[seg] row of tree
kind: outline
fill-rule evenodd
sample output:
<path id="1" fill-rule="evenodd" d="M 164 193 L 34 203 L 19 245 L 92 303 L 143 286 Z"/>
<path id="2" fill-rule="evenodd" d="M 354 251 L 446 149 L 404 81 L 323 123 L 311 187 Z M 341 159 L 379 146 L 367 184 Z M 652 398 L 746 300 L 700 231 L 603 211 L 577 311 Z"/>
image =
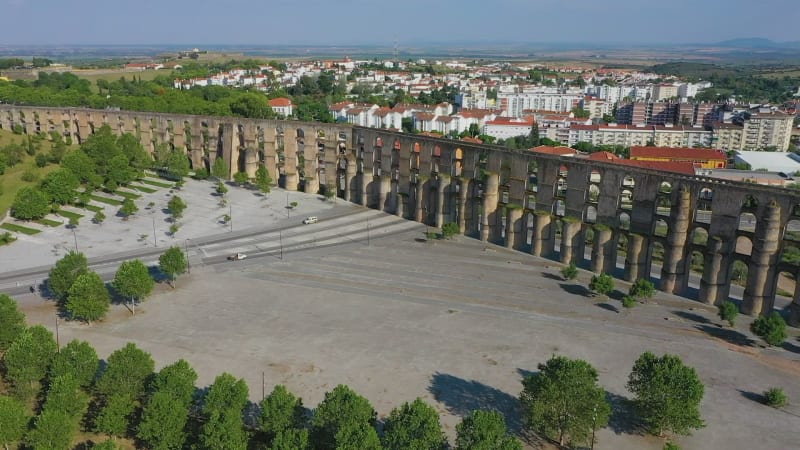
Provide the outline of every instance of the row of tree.
<path id="1" fill-rule="evenodd" d="M 151 356 L 131 343 L 112 353 L 102 366 L 95 350 L 88 343 L 75 340 L 59 349 L 50 332 L 41 326 L 26 327 L 24 316 L 8 296 L 0 295 L 0 344 L 7 383 L 11 386 L 12 396 L 0 395 L 0 444 L 7 447 L 19 442 L 33 449 L 59 450 L 72 448 L 78 432 L 82 430 L 115 438 L 129 438 L 137 441 L 137 447 L 168 450 L 185 448 L 242 450 L 253 447 L 281 450 L 326 449 L 369 450 L 444 449 L 447 444 L 436 409 L 419 399 L 396 408 L 380 423 L 370 402 L 348 387 L 341 384 L 329 392 L 314 411 L 306 410 L 301 400 L 280 384 L 256 406 L 249 403 L 249 389 L 244 381 L 226 373 L 219 375 L 207 389 L 196 389 L 197 374 L 186 361 L 180 360 L 154 373 L 154 362 Z M 472 413 L 457 426 L 456 449 L 519 450 L 522 443 L 508 435 L 503 415 L 495 411 L 481 410 Z M 116 449 L 115 440 L 106 440 L 92 448 Z"/>

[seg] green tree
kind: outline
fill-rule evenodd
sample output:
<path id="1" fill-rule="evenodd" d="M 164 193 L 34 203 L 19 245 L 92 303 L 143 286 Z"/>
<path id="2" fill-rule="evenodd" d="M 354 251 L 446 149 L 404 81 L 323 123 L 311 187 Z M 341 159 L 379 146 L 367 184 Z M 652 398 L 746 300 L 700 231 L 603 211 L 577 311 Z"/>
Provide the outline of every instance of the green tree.
<path id="1" fill-rule="evenodd" d="M 604 274 L 596 275 L 592 276 L 589 284 L 589 288 L 591 291 L 601 295 L 606 295 L 613 291 L 614 287 L 614 280 L 610 275 L 603 273 Z"/>
<path id="2" fill-rule="evenodd" d="M 174 178 L 181 179 L 187 176 L 191 170 L 190 163 L 187 156 L 180 151 L 174 150 L 170 152 L 170 153 L 166 162 L 166 167 L 169 174 Z"/>
<path id="3" fill-rule="evenodd" d="M 719 318 L 728 322 L 729 326 L 734 326 L 735 320 L 738 315 L 738 308 L 736 304 L 729 301 L 725 301 L 718 306 L 718 314 Z"/>
<path id="4" fill-rule="evenodd" d="M 101 224 L 106 218 L 105 214 L 101 211 L 97 211 L 94 216 L 93 215 L 92 221 L 97 224 Z"/>
<path id="5" fill-rule="evenodd" d="M 83 150 L 76 150 L 66 154 L 61 162 L 61 166 L 71 171 L 83 183 L 88 183 L 94 185 L 98 185 L 102 182 L 97 173 L 97 168 L 94 160 L 87 155 Z"/>
<path id="6" fill-rule="evenodd" d="M 648 299 L 653 297 L 655 293 L 655 289 L 654 285 L 651 281 L 644 279 L 637 279 L 631 286 L 629 291 L 629 295 L 636 298 L 643 299 Z"/>
<path id="7" fill-rule="evenodd" d="M 152 158 L 133 134 L 129 133 L 124 133 L 117 138 L 117 144 L 121 151 L 127 158 L 130 164 L 130 166 L 140 172 L 146 168 L 152 166 Z"/>
<path id="8" fill-rule="evenodd" d="M 405 403 L 399 408 L 395 408 L 390 414 L 385 423 L 383 438 L 383 445 L 386 450 L 442 450 L 446 442 L 439 420 L 439 416 L 435 409 L 419 398 L 410 403 Z"/>
<path id="9" fill-rule="evenodd" d="M 351 423 L 345 425 L 336 432 L 335 439 L 335 450 L 381 450 L 382 448 L 377 432 L 373 426 L 363 423 Z"/>
<path id="10" fill-rule="evenodd" d="M 55 410 L 67 413 L 76 422 L 80 420 L 86 412 L 88 406 L 89 396 L 81 390 L 80 384 L 76 378 L 70 374 L 66 374 L 51 379 L 45 402 L 44 401 L 43 410 Z"/>
<path id="11" fill-rule="evenodd" d="M 268 172 L 265 166 L 259 165 L 255 173 L 255 184 L 264 195 L 270 192 L 272 183 L 273 181 Z"/>
<path id="12" fill-rule="evenodd" d="M 14 385 L 21 397 L 26 398 L 35 384 L 45 378 L 49 365 L 58 349 L 52 333 L 41 325 L 36 325 L 27 329 L 15 340 L 4 354 L 3 359 L 6 376 Z"/>
<path id="13" fill-rule="evenodd" d="M 138 259 L 128 261 L 124 261 L 117 270 L 112 285 L 119 294 L 130 299 L 133 314 L 135 314 L 135 305 L 137 300 L 142 300 L 151 293 L 154 286 L 154 280 L 150 275 L 148 267 Z"/>
<path id="14" fill-rule="evenodd" d="M 49 274 L 48 283 L 48 287 L 60 301 L 66 300 L 69 290 L 78 277 L 89 272 L 87 259 L 83 253 L 71 251 L 55 263 L 56 264 Z"/>
<path id="15" fill-rule="evenodd" d="M 25 331 L 26 327 L 25 315 L 18 308 L 15 300 L 5 294 L 0 294 L 0 354 L 7 350 L 16 339 Z"/>
<path id="16" fill-rule="evenodd" d="M 563 267 L 561 270 L 562 277 L 566 280 L 572 280 L 578 277 L 578 270 L 574 262 L 572 262 L 568 265 Z"/>
<path id="17" fill-rule="evenodd" d="M 226 372 L 215 378 L 214 382 L 210 387 L 203 404 L 203 415 L 205 419 L 199 438 L 201 449 L 220 449 L 243 450 L 247 449 L 247 436 L 243 428 L 243 410 L 246 405 L 248 396 L 248 388 L 244 381 L 236 378 Z"/>
<path id="18" fill-rule="evenodd" d="M 24 404 L 10 397 L 0 395 L 0 443 L 4 446 L 5 450 L 9 450 L 11 445 L 21 440 L 27 428 L 29 418 Z"/>
<path id="19" fill-rule="evenodd" d="M 113 133 L 109 125 L 103 125 L 88 137 L 81 145 L 81 150 L 89 157 L 93 160 L 96 166 L 96 173 L 103 177 L 108 175 L 111 162 L 114 158 L 120 155 L 124 156 L 120 148 L 117 144 L 117 138 Z"/>
<path id="20" fill-rule="evenodd" d="M 376 413 L 367 399 L 359 395 L 345 385 L 339 385 L 331 391 L 326 392 L 324 400 L 318 406 L 314 413 L 311 423 L 311 438 L 318 448 L 325 450 L 333 450 L 337 448 L 337 442 L 336 437 L 340 430 L 347 428 L 356 428 L 363 425 L 373 427 L 376 417 Z"/>
<path id="21" fill-rule="evenodd" d="M 242 185 L 246 184 L 249 180 L 249 178 L 246 172 L 236 172 L 234 175 L 234 181 L 241 186 Z"/>
<path id="22" fill-rule="evenodd" d="M 594 430 L 604 427 L 608 422 L 611 411 L 610 405 L 606 399 L 604 390 L 598 383 L 597 371 L 586 361 L 569 359 L 562 356 L 554 356 L 544 364 L 538 366 L 539 372 L 528 376 L 523 381 L 523 390 L 520 396 L 527 424 L 532 430 L 557 442 L 561 445 L 591 444 Z"/>
<path id="23" fill-rule="evenodd" d="M 123 202 L 118 212 L 123 216 L 124 220 L 127 220 L 130 216 L 134 214 L 138 211 L 138 207 L 135 204 L 132 199 L 126 198 Z"/>
<path id="24" fill-rule="evenodd" d="M 154 370 L 154 362 L 150 354 L 139 349 L 133 343 L 129 343 L 124 347 L 115 351 L 108 358 L 107 367 L 96 384 L 96 392 L 102 397 L 109 397 L 117 395 L 136 400 L 143 396 L 145 389 L 145 383 Z"/>
<path id="25" fill-rule="evenodd" d="M 44 410 L 34 421 L 33 429 L 27 434 L 26 439 L 27 444 L 34 450 L 67 450 L 71 449 L 71 444 L 74 435 L 77 430 L 77 423 L 66 412 L 55 410 Z"/>
<path id="26" fill-rule="evenodd" d="M 629 376 L 627 387 L 635 396 L 634 404 L 639 416 L 652 434 L 662 435 L 667 431 L 679 434 L 689 434 L 691 429 L 698 429 L 706 426 L 700 417 L 699 406 L 704 394 L 704 387 L 693 368 L 684 365 L 678 356 L 667 354 L 659 358 L 650 352 L 646 352 L 637 359 Z"/>
<path id="27" fill-rule="evenodd" d="M 228 175 L 228 166 L 223 158 L 216 158 L 213 163 L 211 172 L 213 176 L 217 178 L 222 180 L 227 179 Z"/>
<path id="28" fill-rule="evenodd" d="M 110 305 L 110 296 L 105 284 L 98 274 L 94 272 L 89 272 L 78 277 L 70 288 L 67 297 L 66 308 L 73 318 L 82 319 L 89 324 L 104 317 L 108 310 Z"/>
<path id="29" fill-rule="evenodd" d="M 272 443 L 269 447 L 270 450 L 307 450 L 311 448 L 309 441 L 309 434 L 307 429 L 296 429 L 290 428 L 277 433 L 272 441 Z"/>
<path id="30" fill-rule="evenodd" d="M 23 220 L 28 220 L 39 219 L 50 213 L 50 201 L 47 193 L 38 188 L 27 186 L 23 186 L 17 193 L 11 207 L 11 213 L 12 217 Z"/>
<path id="31" fill-rule="evenodd" d="M 183 448 L 186 437 L 185 427 L 188 421 L 189 410 L 193 398 L 197 374 L 184 360 L 180 360 L 174 364 L 164 367 L 155 377 L 151 387 L 152 394 L 143 409 L 141 422 L 137 428 L 137 437 L 148 444 L 149 448 L 156 450 L 179 450 Z"/>
<path id="32" fill-rule="evenodd" d="M 118 186 L 126 185 L 133 181 L 136 177 L 137 173 L 130 165 L 129 159 L 123 154 L 118 154 L 111 159 L 108 164 L 108 169 L 107 178 L 109 182 L 113 181 Z"/>
<path id="33" fill-rule="evenodd" d="M 183 201 L 181 197 L 174 195 L 170 200 L 167 205 L 174 219 L 179 219 L 183 216 L 183 212 L 187 209 L 187 204 Z"/>
<path id="34" fill-rule="evenodd" d="M 276 114 L 270 106 L 267 97 L 260 93 L 246 93 L 241 95 L 230 104 L 230 109 L 233 115 L 249 118 L 266 119 L 276 118 Z"/>
<path id="35" fill-rule="evenodd" d="M 72 340 L 55 355 L 49 368 L 49 379 L 53 379 L 69 375 L 73 377 L 81 388 L 87 388 L 91 386 L 99 369 L 99 358 L 94 348 L 88 343 L 84 341 Z"/>
<path id="36" fill-rule="evenodd" d="M 784 320 L 778 312 L 773 312 L 767 316 L 759 316 L 751 325 L 751 331 L 752 331 L 763 339 L 771 346 L 777 346 L 783 343 L 787 336 L 786 329 L 786 324 Z"/>
<path id="37" fill-rule="evenodd" d="M 457 435 L 454 450 L 521 450 L 522 446 L 520 441 L 507 433 L 504 417 L 499 411 L 475 410 L 456 426 Z"/>
<path id="38" fill-rule="evenodd" d="M 124 394 L 115 394 L 105 399 L 105 403 L 94 421 L 95 431 L 117 437 L 121 437 L 125 436 L 130 425 L 131 416 L 134 412 L 136 408 L 135 400 Z"/>
<path id="39" fill-rule="evenodd" d="M 261 413 L 259 419 L 260 430 L 272 438 L 282 431 L 292 428 L 301 428 L 304 424 L 304 410 L 301 399 L 295 396 L 282 385 L 276 385 L 271 393 L 261 401 L 260 405 Z"/>
<path id="40" fill-rule="evenodd" d="M 76 190 L 80 184 L 80 180 L 70 171 L 64 168 L 53 171 L 46 175 L 41 184 L 41 188 L 49 197 L 53 202 L 62 205 L 72 202 L 77 194 Z"/>
<path id="41" fill-rule="evenodd" d="M 590 117 L 590 112 L 580 107 L 575 107 L 572 109 L 572 113 L 573 113 L 575 118 L 581 118 L 585 119 Z"/>
<path id="42" fill-rule="evenodd" d="M 442 234 L 443 238 L 448 239 L 460 233 L 460 229 L 457 223 L 453 222 L 449 222 L 442 225 Z"/>
<path id="43" fill-rule="evenodd" d="M 776 408 L 781 408 L 785 406 L 788 402 L 788 398 L 783 389 L 777 387 L 773 387 L 765 391 L 762 395 L 763 400 L 766 405 Z"/>
<path id="44" fill-rule="evenodd" d="M 174 283 L 177 276 L 184 273 L 186 270 L 187 262 L 184 254 L 180 247 L 174 246 L 164 252 L 159 258 L 159 269 L 168 276 L 170 280 L 170 284 L 173 288 L 175 287 Z"/>
<path id="45" fill-rule="evenodd" d="M 224 196 L 228 191 L 228 189 L 223 182 L 218 182 L 216 186 L 216 191 L 220 196 Z"/>

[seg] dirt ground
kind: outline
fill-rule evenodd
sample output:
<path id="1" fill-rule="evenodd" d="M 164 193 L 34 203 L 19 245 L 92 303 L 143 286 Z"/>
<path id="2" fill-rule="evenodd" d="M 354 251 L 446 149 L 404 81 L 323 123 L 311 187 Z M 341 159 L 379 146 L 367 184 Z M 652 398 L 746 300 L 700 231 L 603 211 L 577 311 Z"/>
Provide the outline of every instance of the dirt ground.
<path id="1" fill-rule="evenodd" d="M 600 431 L 595 449 L 662 449 L 663 439 L 640 435 L 623 406 L 631 396 L 624 386 L 634 361 L 644 351 L 677 353 L 687 364 L 696 368 L 706 388 L 701 410 L 708 427 L 676 440 L 685 449 L 795 449 L 800 439 L 800 344 L 795 333 L 783 348 L 764 348 L 748 330 L 750 318 L 740 318 L 735 328 L 721 327 L 713 309 L 695 302 L 663 294 L 630 310 L 623 310 L 619 300 L 587 297 L 588 272 L 573 282 L 561 281 L 558 264 L 465 238 L 450 241 L 420 242 L 424 228 L 388 236 L 374 229 L 372 239 L 284 254 L 283 260 L 268 256 L 225 264 L 194 267 L 191 275 L 180 278 L 175 290 L 162 286 L 133 316 L 122 306 L 116 304 L 107 320 L 89 327 L 75 322 L 60 323 L 58 336 L 62 345 L 71 339 L 88 340 L 103 358 L 130 340 L 153 355 L 159 367 L 183 357 L 197 369 L 201 387 L 225 370 L 248 381 L 251 399 L 257 401 L 276 384 L 284 384 L 312 408 L 337 384 L 347 384 L 368 398 L 382 418 L 402 403 L 420 396 L 438 409 L 448 436 L 453 439 L 457 422 L 471 410 L 490 407 L 503 411 L 513 432 L 523 433 L 517 399 L 523 377 L 554 354 L 585 359 L 598 369 L 600 380 L 616 407 L 610 426 Z M 55 328 L 53 304 L 25 297 L 20 301 L 30 321 Z M 792 403 L 782 411 L 757 403 L 757 394 L 772 386 L 784 387 Z M 553 448 L 534 438 L 528 441 L 529 448 Z M 617 280 L 617 289 L 627 292 L 627 286 Z"/>

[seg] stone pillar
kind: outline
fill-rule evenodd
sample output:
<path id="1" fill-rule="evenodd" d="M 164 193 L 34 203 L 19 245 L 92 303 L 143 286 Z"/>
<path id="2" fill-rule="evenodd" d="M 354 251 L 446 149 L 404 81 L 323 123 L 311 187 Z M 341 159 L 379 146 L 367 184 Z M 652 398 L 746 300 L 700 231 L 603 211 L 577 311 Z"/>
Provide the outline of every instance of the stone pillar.
<path id="1" fill-rule="evenodd" d="M 423 203 L 423 189 L 424 181 L 418 178 L 415 187 L 415 212 L 414 217 L 417 222 L 424 222 L 422 201 Z"/>
<path id="2" fill-rule="evenodd" d="M 386 212 L 390 209 L 391 203 L 391 176 L 385 173 L 381 176 L 379 182 L 379 198 L 377 208 L 378 210 Z"/>
<path id="3" fill-rule="evenodd" d="M 575 239 L 581 229 L 581 222 L 578 221 L 562 219 L 562 233 L 560 251 L 560 261 L 565 264 L 568 264 L 572 262 L 574 257 L 573 252 L 575 245 Z"/>
<path id="4" fill-rule="evenodd" d="M 795 274 L 795 288 L 794 293 L 793 300 L 788 309 L 788 324 L 795 327 L 800 326 L 800 269 Z"/>
<path id="5" fill-rule="evenodd" d="M 312 174 L 312 177 L 307 174 L 304 180 L 304 192 L 308 194 L 315 194 L 319 193 L 320 187 L 320 183 L 319 179 L 315 175 L 317 174 Z"/>
<path id="6" fill-rule="evenodd" d="M 535 256 L 546 257 L 550 255 L 548 248 L 552 246 L 548 244 L 551 239 L 551 215 L 538 212 L 534 214 L 533 234 L 531 248 L 531 254 Z"/>
<path id="7" fill-rule="evenodd" d="M 360 193 L 360 204 L 368 208 L 368 194 L 369 184 L 373 176 L 362 172 L 360 175 L 361 186 Z"/>
<path id="8" fill-rule="evenodd" d="M 516 247 L 518 238 L 523 233 L 520 233 L 522 213 L 523 213 L 522 209 L 510 208 L 506 208 L 506 220 L 505 239 L 504 243 L 506 248 L 512 249 Z"/>
<path id="9" fill-rule="evenodd" d="M 647 255 L 646 238 L 640 234 L 631 233 L 628 237 L 628 242 L 627 255 L 625 263 L 624 279 L 629 282 L 633 282 L 640 278 L 649 279 L 649 274 L 643 273 L 648 266 L 646 261 Z"/>
<path id="10" fill-rule="evenodd" d="M 399 192 L 396 195 L 396 204 L 395 213 L 397 217 L 404 218 L 405 212 L 405 202 L 407 197 L 408 196 L 404 194 Z"/>
<path id="11" fill-rule="evenodd" d="M 716 236 L 708 240 L 704 264 L 704 270 L 700 285 L 699 298 L 700 301 L 708 304 L 716 304 L 719 289 L 727 283 L 724 275 L 727 270 L 723 265 L 724 258 L 723 251 L 723 244 L 721 239 Z"/>
<path id="12" fill-rule="evenodd" d="M 463 178 L 459 180 L 459 204 L 458 219 L 459 231 L 462 235 L 465 234 L 466 228 L 466 208 L 467 200 L 469 192 L 469 180 Z"/>
<path id="13" fill-rule="evenodd" d="M 481 241 L 488 242 L 490 237 L 494 237 L 497 220 L 498 195 L 499 183 L 499 175 L 496 173 L 488 173 L 485 185 L 485 189 L 483 199 L 483 207 L 481 235 Z"/>
<path id="14" fill-rule="evenodd" d="M 613 245 L 612 238 L 612 230 L 606 227 L 600 226 L 594 226 L 594 239 L 592 251 L 591 270 L 596 273 L 600 273 L 604 272 L 609 273 L 616 267 L 609 267 L 611 262 Z"/>
<path id="15" fill-rule="evenodd" d="M 684 284 L 682 279 L 686 276 L 683 267 L 685 257 L 684 252 L 691 216 L 691 193 L 685 189 L 681 189 L 678 194 L 677 204 L 671 210 L 670 226 L 666 240 L 667 244 L 665 249 L 660 282 L 660 290 L 669 293 L 678 294 Z"/>
<path id="16" fill-rule="evenodd" d="M 247 149 L 245 156 L 245 162 L 246 172 L 249 178 L 255 178 L 255 174 L 257 170 L 258 166 L 258 159 L 256 150 L 252 149 Z"/>
<path id="17" fill-rule="evenodd" d="M 298 189 L 299 177 L 297 170 L 297 141 L 295 137 L 291 136 L 284 136 L 284 163 L 285 185 L 286 190 L 296 191 Z"/>
<path id="18" fill-rule="evenodd" d="M 353 184 L 357 174 L 357 170 L 356 166 L 355 159 L 348 156 L 345 169 L 345 176 L 344 197 L 345 201 L 354 202 L 355 198 L 354 188 Z"/>
<path id="19" fill-rule="evenodd" d="M 755 234 L 748 271 L 747 285 L 743 296 L 742 313 L 750 315 L 756 314 L 767 315 L 773 311 L 775 293 L 771 292 L 772 278 L 775 274 L 774 261 L 779 249 L 779 245 L 781 229 L 781 214 L 780 207 L 774 202 L 766 206 L 762 219 L 758 224 Z"/>
<path id="20" fill-rule="evenodd" d="M 441 229 L 441 228 L 445 222 L 445 216 L 444 211 L 446 206 L 445 203 L 445 193 L 450 184 L 450 177 L 440 174 L 438 178 L 437 192 L 436 213 L 436 221 L 435 226 Z"/>

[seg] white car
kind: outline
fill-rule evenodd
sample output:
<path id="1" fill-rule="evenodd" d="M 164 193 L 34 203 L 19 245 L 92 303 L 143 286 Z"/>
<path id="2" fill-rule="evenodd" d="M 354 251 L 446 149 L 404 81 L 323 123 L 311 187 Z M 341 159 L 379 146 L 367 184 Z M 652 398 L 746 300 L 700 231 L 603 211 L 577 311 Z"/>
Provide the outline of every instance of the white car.
<path id="1" fill-rule="evenodd" d="M 247 255 L 242 253 L 237 253 L 227 257 L 228 260 L 232 261 L 241 260 L 247 258 Z"/>
<path id="2" fill-rule="evenodd" d="M 311 224 L 316 223 L 318 222 L 318 218 L 315 216 L 311 216 L 309 217 L 308 217 L 303 220 L 303 224 Z"/>

